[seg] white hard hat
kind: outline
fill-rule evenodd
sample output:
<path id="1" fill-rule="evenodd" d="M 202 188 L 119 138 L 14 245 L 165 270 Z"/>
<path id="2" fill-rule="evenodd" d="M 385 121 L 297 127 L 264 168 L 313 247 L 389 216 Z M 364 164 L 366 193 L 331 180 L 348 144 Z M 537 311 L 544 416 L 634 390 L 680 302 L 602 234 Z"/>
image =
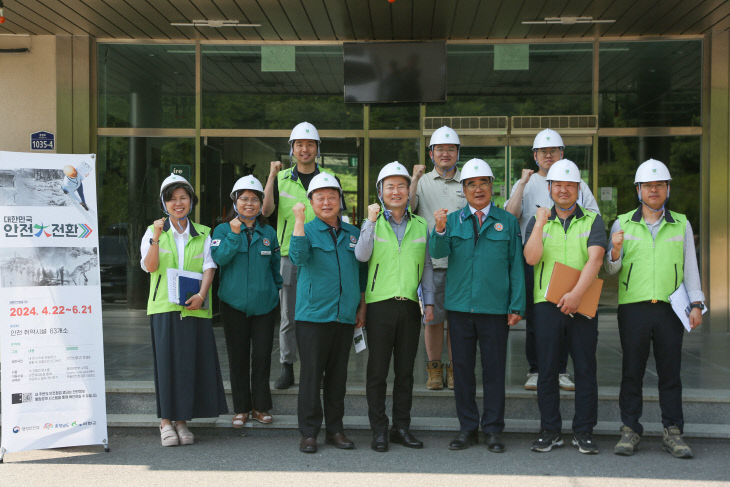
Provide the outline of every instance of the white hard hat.
<path id="1" fill-rule="evenodd" d="M 299 140 L 313 140 L 317 142 L 317 157 L 320 157 L 320 144 L 321 140 L 318 131 L 314 125 L 306 121 L 298 124 L 294 127 L 290 135 L 289 141 L 290 147 L 290 157 L 292 154 L 294 141 Z"/>
<path id="2" fill-rule="evenodd" d="M 564 144 L 562 139 L 559 133 L 551 129 L 544 129 L 537 134 L 534 140 L 533 145 L 533 150 L 550 147 L 555 147 L 564 148 Z"/>
<path id="3" fill-rule="evenodd" d="M 429 147 L 440 144 L 454 144 L 458 146 L 460 145 L 460 141 L 457 133 L 451 128 L 446 126 L 442 126 L 433 132 L 430 139 L 429 143 Z"/>
<path id="4" fill-rule="evenodd" d="M 481 177 L 487 177 L 493 180 L 494 176 L 490 166 L 483 159 L 473 158 L 465 163 L 461 170 L 461 179 L 462 185 L 466 179 Z"/>
<path id="5" fill-rule="evenodd" d="M 581 178 L 580 171 L 576 164 L 568 159 L 562 159 L 555 162 L 550 168 L 545 179 L 548 181 L 555 181 L 574 182 L 581 183 Z"/>
<path id="6" fill-rule="evenodd" d="M 179 175 L 173 174 L 171 173 L 162 183 L 160 189 L 160 196 L 162 196 L 165 189 L 169 186 L 176 183 L 180 183 L 186 186 L 190 189 L 191 193 L 194 194 L 194 189 L 190 183 L 183 177 Z"/>
<path id="7" fill-rule="evenodd" d="M 634 183 L 636 184 L 654 181 L 671 181 L 670 172 L 664 163 L 654 159 L 649 159 L 641 164 L 637 169 Z"/>
<path id="8" fill-rule="evenodd" d="M 239 191 L 248 190 L 254 191 L 263 194 L 264 191 L 261 182 L 257 178 L 252 175 L 250 175 L 239 178 L 234 185 L 230 194 L 230 198 L 235 201 L 236 195 Z"/>
<path id="9" fill-rule="evenodd" d="M 401 176 L 406 178 L 410 184 L 411 178 L 406 168 L 402 164 L 397 161 L 393 161 L 385 165 L 380 171 L 377 179 L 376 186 L 379 186 L 382 181 L 386 178 L 392 176 Z"/>
<path id="10" fill-rule="evenodd" d="M 342 194 L 341 188 L 335 176 L 331 174 L 327 173 L 319 173 L 312 178 L 310 182 L 308 187 L 307 196 L 310 197 L 314 191 L 324 188 L 331 188 L 336 189 Z"/>

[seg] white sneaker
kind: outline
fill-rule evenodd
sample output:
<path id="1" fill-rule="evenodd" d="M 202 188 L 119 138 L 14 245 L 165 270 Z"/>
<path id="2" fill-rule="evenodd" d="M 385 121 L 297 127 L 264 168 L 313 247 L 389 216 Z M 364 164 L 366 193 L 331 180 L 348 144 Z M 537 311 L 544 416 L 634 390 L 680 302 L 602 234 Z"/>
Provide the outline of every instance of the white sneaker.
<path id="1" fill-rule="evenodd" d="M 567 391 L 575 391 L 575 384 L 571 379 L 569 373 L 563 373 L 559 375 L 559 385 L 560 389 Z"/>
<path id="2" fill-rule="evenodd" d="M 524 385 L 524 389 L 529 390 L 537 390 L 538 374 L 539 373 L 534 373 L 528 372 L 527 375 L 527 379 Z"/>

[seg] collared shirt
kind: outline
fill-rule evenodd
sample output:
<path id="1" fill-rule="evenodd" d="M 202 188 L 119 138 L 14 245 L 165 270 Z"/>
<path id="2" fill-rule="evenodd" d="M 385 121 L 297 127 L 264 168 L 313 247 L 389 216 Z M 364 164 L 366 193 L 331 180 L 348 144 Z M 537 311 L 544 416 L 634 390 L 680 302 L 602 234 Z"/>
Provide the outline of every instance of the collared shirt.
<path id="1" fill-rule="evenodd" d="M 434 212 L 439 209 L 444 208 L 450 213 L 464 208 L 466 201 L 461 182 L 461 171 L 457 169 L 452 178 L 443 178 L 435 168 L 426 174 L 418 180 L 418 186 L 415 197 L 411 204 L 413 211 L 427 221 L 429 234 L 435 225 Z M 444 269 L 448 267 L 448 258 L 432 259 L 434 269 Z"/>
<path id="2" fill-rule="evenodd" d="M 169 224 L 173 235 L 176 246 L 178 258 L 178 269 L 184 269 L 184 253 L 185 245 L 190 235 L 191 223 L 189 219 L 185 229 L 182 233 L 179 233 L 174 225 Z M 140 263 L 141 267 L 145 272 L 149 272 L 144 263 L 145 258 L 151 245 L 150 240 L 154 233 L 148 228 L 143 236 L 140 247 L 141 257 Z M 211 243 L 211 237 L 207 235 L 204 245 L 204 254 L 203 271 L 211 268 L 215 269 L 217 266 L 212 258 L 210 249 Z"/>
<path id="3" fill-rule="evenodd" d="M 531 218 L 535 215 L 538 206 L 550 208 L 554 205 L 549 193 L 548 184 L 545 177 L 535 171 L 530 177 L 523 192 L 522 201 L 522 213 L 518 219 L 523 239 L 523 244 L 527 242 L 527 226 Z M 577 204 L 600 215 L 600 211 L 597 203 L 588 185 L 583 181 L 581 181 Z M 513 186 L 510 195 L 514 194 L 515 190 L 521 182 L 519 179 Z M 505 207 L 509 201 L 505 202 Z"/>
<path id="4" fill-rule="evenodd" d="M 475 215 L 477 211 L 482 211 L 483 214 L 485 219 L 489 214 L 490 209 L 492 205 L 491 200 L 490 202 L 486 207 L 481 209 L 482 210 L 478 210 L 470 205 L 469 204 L 469 208 L 472 214 Z"/>
<path id="5" fill-rule="evenodd" d="M 684 238 L 683 252 L 684 258 L 684 283 L 691 302 L 705 302 L 705 297 L 701 289 L 701 284 L 696 255 L 694 240 L 694 236 L 690 222 L 687 220 Z M 622 266 L 623 247 L 617 261 L 611 261 L 612 239 L 613 234 L 621 230 L 618 218 L 613 224 L 610 231 L 610 237 L 608 240 L 608 249 L 604 258 L 604 266 L 608 274 L 612 275 L 618 273 Z M 664 219 L 664 212 L 662 215 L 656 222 L 652 223 L 645 222 L 654 240 Z"/>
<path id="6" fill-rule="evenodd" d="M 355 248 L 355 255 L 358 260 L 362 262 L 367 262 L 370 258 L 372 254 L 374 245 L 374 231 L 376 224 L 368 219 L 365 219 L 362 225 L 358 244 Z M 428 232 L 426 238 L 426 245 L 423 272 L 421 279 L 423 303 L 425 305 L 434 305 L 433 290 L 433 268 L 428 246 L 429 238 Z M 400 246 L 405 233 L 408 221 L 408 214 L 407 212 L 398 224 L 392 216 L 388 221 L 393 229 Z"/>

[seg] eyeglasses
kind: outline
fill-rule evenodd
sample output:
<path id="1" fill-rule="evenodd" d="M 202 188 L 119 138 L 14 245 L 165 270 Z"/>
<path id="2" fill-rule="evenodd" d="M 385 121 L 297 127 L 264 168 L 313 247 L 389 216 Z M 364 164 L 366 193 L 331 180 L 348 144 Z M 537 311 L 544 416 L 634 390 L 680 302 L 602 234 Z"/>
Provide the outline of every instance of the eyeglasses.
<path id="1" fill-rule="evenodd" d="M 435 147 L 433 150 L 434 153 L 439 154 L 454 154 L 458 151 L 456 147 Z"/>
<path id="2" fill-rule="evenodd" d="M 666 189 L 668 183 L 664 182 L 657 182 L 655 183 L 641 183 L 641 186 L 646 188 L 647 190 L 652 191 L 658 191 L 664 189 Z"/>
<path id="3" fill-rule="evenodd" d="M 553 156 L 557 155 L 561 150 L 558 148 L 551 148 L 547 149 L 537 149 L 536 151 L 539 155 L 544 156 L 550 155 Z"/>
<path id="4" fill-rule="evenodd" d="M 476 191 L 478 189 L 485 190 L 489 188 L 490 187 L 492 183 L 490 182 L 479 182 L 471 181 L 466 183 L 466 188 L 472 191 Z"/>
<path id="5" fill-rule="evenodd" d="M 256 197 L 240 197 L 239 196 L 238 201 L 244 204 L 249 204 L 258 203 L 260 202 L 258 198 Z"/>

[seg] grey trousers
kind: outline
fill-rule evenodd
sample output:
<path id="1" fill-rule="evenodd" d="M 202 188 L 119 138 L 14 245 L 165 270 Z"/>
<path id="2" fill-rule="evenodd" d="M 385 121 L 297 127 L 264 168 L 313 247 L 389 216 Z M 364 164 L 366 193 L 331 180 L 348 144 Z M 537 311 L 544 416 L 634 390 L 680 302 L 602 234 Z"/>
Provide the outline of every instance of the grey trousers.
<path id="1" fill-rule="evenodd" d="M 283 280 L 283 284 L 280 293 L 280 303 L 281 313 L 279 337 L 280 357 L 280 362 L 292 364 L 297 361 L 297 342 L 295 330 L 295 322 L 294 320 L 295 312 L 297 277 L 297 267 L 290 260 L 288 256 L 282 256 L 281 259 L 280 269 Z"/>

